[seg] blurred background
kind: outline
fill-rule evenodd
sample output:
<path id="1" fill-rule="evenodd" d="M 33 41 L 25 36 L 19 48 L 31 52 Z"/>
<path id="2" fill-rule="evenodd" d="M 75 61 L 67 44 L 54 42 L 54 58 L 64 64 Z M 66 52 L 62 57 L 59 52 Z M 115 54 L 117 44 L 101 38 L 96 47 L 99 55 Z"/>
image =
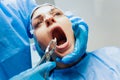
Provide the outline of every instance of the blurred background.
<path id="1" fill-rule="evenodd" d="M 107 46 L 113 46 L 120 47 L 120 35 L 119 37 L 120 31 L 120 0 L 36 0 L 36 1 L 38 4 L 49 3 L 53 4 L 57 6 L 65 11 L 70 11 L 74 13 L 76 15 L 84 19 L 88 25 L 89 27 L 89 31 L 88 46 L 87 51 L 91 51 Z"/>

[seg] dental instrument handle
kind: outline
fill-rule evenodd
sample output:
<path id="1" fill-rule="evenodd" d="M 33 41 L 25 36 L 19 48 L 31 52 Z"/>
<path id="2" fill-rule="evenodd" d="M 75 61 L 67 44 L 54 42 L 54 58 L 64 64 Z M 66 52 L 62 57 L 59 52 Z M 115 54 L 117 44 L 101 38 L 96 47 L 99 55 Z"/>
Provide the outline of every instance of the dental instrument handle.
<path id="1" fill-rule="evenodd" d="M 49 61 L 51 57 L 51 56 L 54 52 L 56 48 L 56 44 L 57 44 L 56 38 L 55 38 L 51 40 L 48 45 L 45 51 L 45 53 L 41 59 L 35 67 L 36 67 L 43 63 L 44 62 Z M 50 51 L 50 47 L 52 46 L 52 49 Z"/>

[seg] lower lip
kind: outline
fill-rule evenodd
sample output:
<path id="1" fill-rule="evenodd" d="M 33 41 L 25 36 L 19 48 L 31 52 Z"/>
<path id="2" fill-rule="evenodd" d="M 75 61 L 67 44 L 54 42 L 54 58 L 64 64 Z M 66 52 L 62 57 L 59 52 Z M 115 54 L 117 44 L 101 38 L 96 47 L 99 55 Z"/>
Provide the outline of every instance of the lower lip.
<path id="1" fill-rule="evenodd" d="M 65 52 L 70 46 L 69 42 L 68 41 L 63 44 L 59 46 L 56 46 L 56 50 L 61 53 Z"/>

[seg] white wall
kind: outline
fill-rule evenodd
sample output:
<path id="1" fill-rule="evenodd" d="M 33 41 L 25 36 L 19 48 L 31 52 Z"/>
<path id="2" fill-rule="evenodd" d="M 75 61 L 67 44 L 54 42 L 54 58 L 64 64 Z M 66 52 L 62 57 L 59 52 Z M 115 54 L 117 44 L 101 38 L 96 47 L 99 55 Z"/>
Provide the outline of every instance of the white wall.
<path id="1" fill-rule="evenodd" d="M 89 27 L 89 33 L 88 50 L 90 51 L 106 46 L 115 46 L 120 47 L 120 0 L 53 0 L 55 1 L 55 5 L 66 11 L 68 10 L 73 12 L 75 14 L 80 16 L 81 17 L 88 23 Z"/>
<path id="2" fill-rule="evenodd" d="M 37 4 L 41 4 L 46 3 L 54 4 L 54 0 L 36 0 Z"/>

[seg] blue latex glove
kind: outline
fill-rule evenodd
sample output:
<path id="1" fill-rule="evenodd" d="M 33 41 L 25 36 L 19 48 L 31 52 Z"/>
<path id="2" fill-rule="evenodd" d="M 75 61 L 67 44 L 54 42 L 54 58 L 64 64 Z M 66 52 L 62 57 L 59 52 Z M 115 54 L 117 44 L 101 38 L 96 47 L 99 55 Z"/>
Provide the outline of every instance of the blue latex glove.
<path id="1" fill-rule="evenodd" d="M 14 77 L 9 80 L 45 80 L 44 75 L 45 77 L 46 72 L 48 75 L 49 73 L 52 69 L 56 67 L 56 63 L 54 62 L 47 62 L 45 63 L 40 65 L 40 66 L 30 69 L 27 70 L 23 72 L 18 75 L 17 75 Z M 47 74 L 46 76 L 48 76 Z"/>
<path id="2" fill-rule="evenodd" d="M 80 59 L 86 51 L 88 36 L 88 26 L 81 18 L 73 16 L 72 14 L 66 14 L 67 18 L 68 17 L 72 24 L 72 26 L 76 40 L 75 43 L 74 51 L 71 53 L 63 57 L 62 59 L 58 58 L 56 60 L 63 63 L 68 64 L 73 63 Z"/>

